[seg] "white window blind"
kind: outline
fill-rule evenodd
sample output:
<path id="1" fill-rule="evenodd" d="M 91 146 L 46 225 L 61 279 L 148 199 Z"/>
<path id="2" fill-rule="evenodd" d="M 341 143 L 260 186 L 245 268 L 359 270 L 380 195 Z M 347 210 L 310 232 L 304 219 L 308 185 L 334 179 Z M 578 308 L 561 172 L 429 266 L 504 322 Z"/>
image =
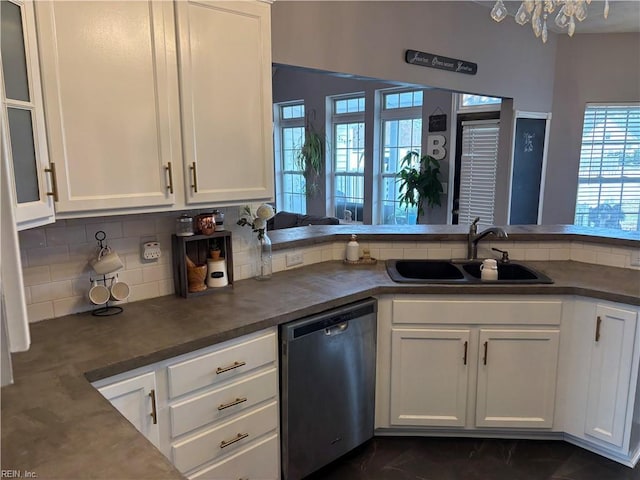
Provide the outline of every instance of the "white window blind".
<path id="1" fill-rule="evenodd" d="M 625 105 L 586 105 L 581 148 L 575 220 L 576 225 L 639 231 L 640 195 L 640 104 L 629 104 Z"/>
<path id="2" fill-rule="evenodd" d="M 460 184 L 458 224 L 470 224 L 476 217 L 480 217 L 482 224 L 494 224 L 494 212 L 499 131 L 499 120 L 463 121 Z"/>

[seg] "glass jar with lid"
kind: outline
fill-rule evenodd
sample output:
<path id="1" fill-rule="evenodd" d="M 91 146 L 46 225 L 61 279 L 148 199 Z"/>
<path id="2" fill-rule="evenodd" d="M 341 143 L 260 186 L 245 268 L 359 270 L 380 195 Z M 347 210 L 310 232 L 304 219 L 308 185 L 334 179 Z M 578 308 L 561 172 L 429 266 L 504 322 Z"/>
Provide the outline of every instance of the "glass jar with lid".
<path id="1" fill-rule="evenodd" d="M 175 234 L 178 236 L 190 236 L 194 235 L 193 226 L 193 219 L 189 214 L 184 214 L 179 217 L 176 220 Z"/>
<path id="2" fill-rule="evenodd" d="M 224 230 L 224 213 L 217 209 L 213 210 L 213 212 L 214 217 L 215 221 L 215 230 L 218 231 Z"/>

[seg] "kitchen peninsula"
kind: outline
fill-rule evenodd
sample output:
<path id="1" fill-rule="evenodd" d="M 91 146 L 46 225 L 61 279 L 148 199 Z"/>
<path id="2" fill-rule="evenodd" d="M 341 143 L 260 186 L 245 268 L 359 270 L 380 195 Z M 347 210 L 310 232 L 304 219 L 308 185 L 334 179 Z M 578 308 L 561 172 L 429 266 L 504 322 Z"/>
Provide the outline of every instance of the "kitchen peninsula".
<path id="1" fill-rule="evenodd" d="M 174 296 L 165 296 L 128 304 L 123 315 L 103 319 L 82 313 L 31 324 L 32 344 L 30 351 L 13 355 L 15 384 L 2 389 L 2 469 L 34 472 L 41 478 L 181 478 L 180 472 L 91 386 L 91 382 L 168 359 L 371 296 L 406 295 L 470 295 L 496 298 L 507 295 L 571 299 L 576 296 L 624 304 L 636 310 L 640 303 L 640 270 L 566 260 L 529 261 L 525 259 L 528 264 L 551 277 L 555 283 L 550 285 L 404 285 L 391 282 L 382 261 L 372 266 L 348 266 L 339 261 L 344 235 L 356 231 L 363 242 L 387 242 L 396 252 L 401 244 L 417 252 L 420 241 L 441 248 L 449 241 L 462 244 L 466 235 L 463 227 L 411 227 L 401 235 L 380 227 L 308 227 L 273 233 L 275 256 L 291 249 L 328 246 L 336 251 L 336 258 L 278 272 L 267 282 L 257 282 L 252 279 L 237 281 L 232 291 L 187 300 Z M 573 227 L 508 227 L 509 241 L 539 248 L 542 241 L 580 243 L 579 250 L 590 244 L 637 251 L 640 239 L 633 235 L 612 238 L 609 233 L 579 231 Z M 379 255 L 387 250 L 376 247 Z"/>

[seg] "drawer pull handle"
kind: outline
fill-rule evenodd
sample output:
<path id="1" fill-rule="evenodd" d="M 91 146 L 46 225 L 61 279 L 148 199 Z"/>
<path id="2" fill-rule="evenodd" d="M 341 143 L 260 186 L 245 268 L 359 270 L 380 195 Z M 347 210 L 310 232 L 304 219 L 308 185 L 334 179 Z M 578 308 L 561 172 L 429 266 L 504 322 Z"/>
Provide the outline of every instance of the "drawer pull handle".
<path id="1" fill-rule="evenodd" d="M 218 374 L 226 372 L 240 367 L 246 365 L 246 362 L 241 362 L 235 361 L 233 364 L 225 367 L 218 367 L 216 370 L 216 374 Z"/>
<path id="2" fill-rule="evenodd" d="M 602 320 L 600 316 L 597 316 L 596 328 L 595 335 L 595 342 L 598 342 L 600 339 L 600 332 Z"/>
<path id="3" fill-rule="evenodd" d="M 247 400 L 246 396 L 242 398 L 236 398 L 235 400 L 225 404 L 221 404 L 217 407 L 219 411 L 242 403 L 247 401 Z"/>
<path id="4" fill-rule="evenodd" d="M 225 441 L 220 442 L 220 447 L 221 449 L 231 445 L 249 436 L 249 433 L 238 433 L 233 439 Z"/>
<path id="5" fill-rule="evenodd" d="M 464 347 L 463 364 L 466 365 L 467 365 L 467 359 L 468 345 L 468 341 L 465 341 L 464 343 Z"/>
<path id="6" fill-rule="evenodd" d="M 50 162 L 49 167 L 44 169 L 45 172 L 51 174 L 51 180 L 52 192 L 46 192 L 46 196 L 52 196 L 54 201 L 58 203 L 59 196 L 58 198 L 57 181 L 56 168 L 54 162 Z"/>
<path id="7" fill-rule="evenodd" d="M 155 391 L 156 390 L 152 389 L 149 394 L 149 396 L 151 399 L 152 406 L 152 410 L 150 414 L 153 420 L 153 424 L 157 424 L 157 411 L 156 404 Z"/>
<path id="8" fill-rule="evenodd" d="M 196 162 L 192 162 L 192 165 L 188 168 L 191 170 L 193 183 L 192 182 L 191 186 L 193 189 L 194 193 L 197 193 L 198 191 L 197 179 Z"/>
<path id="9" fill-rule="evenodd" d="M 165 168 L 168 174 L 168 181 L 167 190 L 168 188 L 170 194 L 174 194 L 173 185 L 172 167 L 172 163 L 168 162 L 167 166 Z"/>
<path id="10" fill-rule="evenodd" d="M 486 365 L 487 365 L 488 347 L 488 343 L 486 340 L 484 343 L 484 349 L 483 364 Z"/>

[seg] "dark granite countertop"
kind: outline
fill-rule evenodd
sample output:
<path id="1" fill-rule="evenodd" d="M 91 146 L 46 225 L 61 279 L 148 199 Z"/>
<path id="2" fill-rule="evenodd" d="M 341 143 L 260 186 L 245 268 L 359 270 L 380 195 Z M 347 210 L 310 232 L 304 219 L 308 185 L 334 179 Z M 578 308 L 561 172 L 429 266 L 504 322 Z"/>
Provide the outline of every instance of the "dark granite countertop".
<path id="1" fill-rule="evenodd" d="M 89 382 L 182 354 L 232 338 L 374 295 L 407 293 L 416 294 L 520 294 L 581 295 L 640 306 L 640 271 L 563 261 L 559 262 L 525 262 L 556 280 L 552 285 L 409 285 L 393 283 L 386 273 L 383 261 L 373 266 L 349 266 L 339 262 L 326 262 L 275 274 L 269 282 L 258 282 L 252 279 L 235 282 L 234 289 L 189 299 L 167 296 L 124 305 L 124 314 L 111 317 L 93 317 L 89 313 L 73 315 L 31 324 L 32 343 L 30 351 L 13 355 L 15 384 L 2 388 L 1 440 L 2 469 L 36 472 L 38 478 L 81 479 L 177 479 L 182 477 L 159 451 L 141 435 L 91 386 Z"/>
<path id="2" fill-rule="evenodd" d="M 464 225 L 370 225 L 344 224 L 342 225 L 316 225 L 270 231 L 269 236 L 273 243 L 274 250 L 313 245 L 333 241 L 347 241 L 351 234 L 357 234 L 360 240 L 375 241 L 466 241 L 469 227 Z M 624 247 L 628 246 L 640 248 L 640 233 L 600 228 L 588 228 L 569 225 L 515 225 L 503 227 L 509 236 L 508 241 L 578 241 Z"/>

